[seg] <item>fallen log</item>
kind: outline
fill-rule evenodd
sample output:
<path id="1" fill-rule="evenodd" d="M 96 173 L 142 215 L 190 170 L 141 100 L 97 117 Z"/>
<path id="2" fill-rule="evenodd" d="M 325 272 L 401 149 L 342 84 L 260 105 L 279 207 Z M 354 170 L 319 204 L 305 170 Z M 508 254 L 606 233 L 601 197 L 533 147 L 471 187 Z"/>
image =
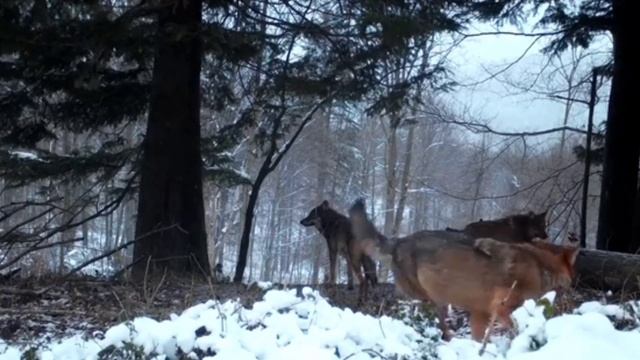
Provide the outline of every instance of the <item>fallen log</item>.
<path id="1" fill-rule="evenodd" d="M 640 255 L 598 250 L 582 249 L 576 261 L 577 285 L 581 287 L 591 288 L 600 290 L 627 293 L 640 291 Z"/>

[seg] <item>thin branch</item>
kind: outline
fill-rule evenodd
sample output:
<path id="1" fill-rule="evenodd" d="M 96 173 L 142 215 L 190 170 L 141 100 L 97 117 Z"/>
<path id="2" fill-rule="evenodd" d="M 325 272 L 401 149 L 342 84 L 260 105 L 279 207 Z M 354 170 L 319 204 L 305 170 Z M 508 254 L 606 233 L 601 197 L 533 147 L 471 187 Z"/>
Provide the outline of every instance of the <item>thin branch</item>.
<path id="1" fill-rule="evenodd" d="M 438 117 L 438 121 L 448 124 L 452 124 L 462 126 L 474 133 L 489 133 L 501 136 L 526 137 L 541 136 L 564 131 L 568 131 L 586 135 L 587 131 L 577 128 L 569 126 L 564 126 L 534 131 L 514 132 L 500 131 L 494 129 L 488 125 L 477 122 L 454 120 L 447 119 L 439 113 L 424 111 L 424 113 L 430 115 Z M 415 117 L 416 120 L 429 120 L 424 116 Z"/>
<path id="2" fill-rule="evenodd" d="M 502 36 L 500 35 L 509 36 L 534 37 L 555 36 L 564 33 L 564 30 L 556 30 L 558 31 L 542 32 L 530 32 L 532 33 L 524 32 L 500 31 L 492 31 L 472 33 L 466 33 L 458 31 L 459 34 L 465 38 L 470 38 L 486 36 Z"/>

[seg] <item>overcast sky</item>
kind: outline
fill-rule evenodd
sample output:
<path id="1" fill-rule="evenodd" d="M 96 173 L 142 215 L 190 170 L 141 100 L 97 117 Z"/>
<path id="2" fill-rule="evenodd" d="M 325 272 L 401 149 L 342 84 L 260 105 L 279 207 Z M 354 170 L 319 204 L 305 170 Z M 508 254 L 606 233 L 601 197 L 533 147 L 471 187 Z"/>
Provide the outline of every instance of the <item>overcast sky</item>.
<path id="1" fill-rule="evenodd" d="M 469 38 L 463 41 L 461 45 L 454 50 L 450 57 L 454 78 L 463 85 L 444 97 L 458 109 L 469 108 L 474 115 L 489 122 L 496 129 L 508 131 L 538 130 L 561 126 L 564 113 L 564 105 L 543 96 L 531 93 L 524 93 L 504 83 L 504 79 L 529 84 L 533 73 L 537 73 L 549 57 L 540 51 L 548 42 L 543 38 L 531 46 L 534 38 L 530 37 L 498 35 Z M 587 106 L 575 104 L 569 125 L 586 129 L 587 113 Z M 605 119 L 608 90 L 603 88 L 598 94 L 604 99 L 596 109 L 595 124 Z M 493 80 L 481 81 L 491 78 L 491 74 L 500 71 L 520 57 L 523 57 L 518 63 Z M 606 52 L 610 46 L 608 41 L 603 40 L 592 51 Z M 468 32 L 496 30 L 488 26 L 478 26 Z M 591 67 L 593 62 L 598 60 L 584 61 L 583 72 Z M 550 81 L 541 80 L 537 86 L 543 86 Z M 563 58 L 569 59 L 571 54 L 567 52 Z M 504 30 L 519 31 L 511 27 Z"/>

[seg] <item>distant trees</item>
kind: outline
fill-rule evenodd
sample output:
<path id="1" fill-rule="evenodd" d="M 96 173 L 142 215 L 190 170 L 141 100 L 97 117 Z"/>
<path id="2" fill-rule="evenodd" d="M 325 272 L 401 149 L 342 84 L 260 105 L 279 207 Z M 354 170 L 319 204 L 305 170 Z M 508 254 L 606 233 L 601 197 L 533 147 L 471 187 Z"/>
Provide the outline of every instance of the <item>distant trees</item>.
<path id="1" fill-rule="evenodd" d="M 424 53 L 429 40 L 435 33 L 457 29 L 461 25 L 447 14 L 448 2 L 425 3 L 415 2 L 368 2 L 352 1 L 341 7 L 331 3 L 312 2 L 303 6 L 298 4 L 277 5 L 267 4 L 264 11 L 278 9 L 280 17 L 272 20 L 282 28 L 268 34 L 279 38 L 271 43 L 271 49 L 279 49 L 275 53 L 271 50 L 262 53 L 260 81 L 264 86 L 259 100 L 264 121 L 257 135 L 264 159 L 252 184 L 248 200 L 234 281 L 242 281 L 249 248 L 253 214 L 261 186 L 267 175 L 276 168 L 316 112 L 324 106 L 333 102 L 371 102 L 372 108 L 380 112 L 390 111 L 407 103 L 413 89 L 431 81 L 439 81 L 437 70 L 425 63 L 421 68 L 402 60 L 411 52 Z M 404 75 L 400 82 L 388 83 L 386 77 Z"/>

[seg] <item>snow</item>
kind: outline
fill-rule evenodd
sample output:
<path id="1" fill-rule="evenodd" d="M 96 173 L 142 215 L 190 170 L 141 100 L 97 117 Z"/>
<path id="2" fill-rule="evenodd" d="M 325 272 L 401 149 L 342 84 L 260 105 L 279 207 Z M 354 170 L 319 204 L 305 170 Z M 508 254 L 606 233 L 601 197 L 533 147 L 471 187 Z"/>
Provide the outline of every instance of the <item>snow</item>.
<path id="1" fill-rule="evenodd" d="M 38 161 L 44 161 L 36 155 L 32 153 L 28 152 L 20 151 L 9 151 L 9 154 L 12 156 L 20 159 Z"/>
<path id="2" fill-rule="evenodd" d="M 259 288 L 263 290 L 268 290 L 273 287 L 273 283 L 268 281 L 259 281 L 256 283 Z"/>
<path id="3" fill-rule="evenodd" d="M 593 312 L 601 314 L 619 320 L 629 320 L 634 319 L 634 314 L 638 314 L 638 310 L 640 310 L 640 302 L 635 303 L 631 302 L 626 304 L 626 308 L 618 305 L 608 304 L 602 304 L 596 301 L 590 301 L 582 304 L 575 312 L 580 314 L 584 314 Z"/>
<path id="4" fill-rule="evenodd" d="M 333 306 L 316 291 L 309 288 L 303 288 L 299 295 L 296 290 L 270 290 L 250 308 L 243 307 L 238 301 L 219 302 L 212 300 L 194 306 L 161 321 L 142 316 L 114 326 L 103 334 L 97 333 L 91 338 L 85 339 L 78 335 L 38 348 L 38 359 L 97 359 L 101 351 L 119 349 L 124 354 L 145 354 L 148 358 L 165 359 L 276 360 L 303 359 L 318 360 L 341 359 L 364 360 L 388 358 L 403 359 L 437 358 L 444 360 L 531 360 L 554 359 L 570 360 L 637 359 L 640 352 L 640 327 L 637 322 L 638 302 L 619 305 L 609 305 L 592 302 L 584 303 L 571 314 L 550 314 L 549 309 L 555 298 L 555 293 L 546 294 L 543 301 L 528 300 L 513 313 L 517 336 L 511 340 L 504 336 L 493 336 L 482 357 L 478 355 L 481 344 L 468 338 L 458 337 L 449 342 L 437 340 L 438 331 L 427 322 L 420 327 L 410 325 L 407 321 L 384 316 L 376 317 Z M 0 340 L 0 360 L 16 360 L 21 358 L 21 349 Z M 636 320 L 635 326 L 626 331 L 617 330 L 612 323 L 612 319 Z"/>
<path id="5" fill-rule="evenodd" d="M 630 305 L 605 305 L 595 302 L 584 303 L 572 314 L 563 314 L 547 319 L 544 311 L 554 301 L 555 293 L 546 294 L 544 303 L 528 300 L 512 314 L 518 334 L 504 350 L 500 350 L 498 344 L 503 343 L 507 338 L 493 338 L 493 344 L 489 344 L 486 353 L 481 357 L 477 355 L 481 344 L 467 339 L 456 339 L 438 348 L 439 359 L 448 360 L 494 359 L 505 360 L 542 360 L 546 359 L 579 360 L 600 360 L 604 359 L 629 360 L 640 358 L 640 326 L 636 325 L 635 329 L 628 331 L 616 330 L 607 315 L 617 318 L 632 319 L 632 314 L 623 310 Z"/>
<path id="6" fill-rule="evenodd" d="M 102 254 L 95 249 L 83 247 L 75 247 L 66 253 L 64 259 L 64 264 L 67 269 L 73 269 L 91 259 Z M 80 271 L 83 274 L 98 277 L 105 277 L 110 276 L 115 273 L 115 269 L 108 259 L 103 259 L 101 260 L 90 264 L 82 268 Z"/>

